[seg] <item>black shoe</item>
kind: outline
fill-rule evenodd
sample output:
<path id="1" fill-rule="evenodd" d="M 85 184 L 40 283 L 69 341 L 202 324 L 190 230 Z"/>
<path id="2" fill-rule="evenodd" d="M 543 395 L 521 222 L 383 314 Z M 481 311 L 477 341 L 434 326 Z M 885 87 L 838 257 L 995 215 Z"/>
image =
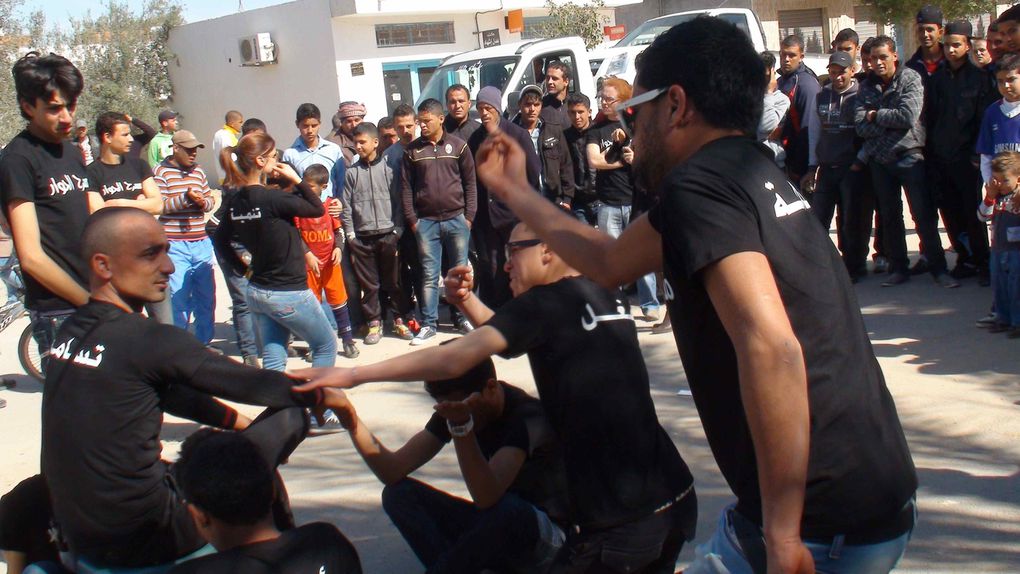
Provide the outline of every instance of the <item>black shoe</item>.
<path id="1" fill-rule="evenodd" d="M 890 275 L 881 285 L 883 287 L 887 287 L 900 285 L 910 280 L 910 276 L 904 273 L 900 272 L 895 272 Z"/>
<path id="2" fill-rule="evenodd" d="M 1001 323 L 996 323 L 995 325 L 991 326 L 988 330 L 989 333 L 1002 333 L 1010 331 L 1012 329 L 1008 325 Z"/>
<path id="3" fill-rule="evenodd" d="M 879 255 L 874 258 L 873 269 L 874 274 L 881 274 L 888 273 L 890 268 L 888 259 L 884 256 Z"/>
<path id="4" fill-rule="evenodd" d="M 979 274 L 976 267 L 966 263 L 962 264 L 957 264 L 950 273 L 950 276 L 956 279 L 963 279 L 973 277 Z"/>
<path id="5" fill-rule="evenodd" d="M 1008 338 L 1013 339 L 1020 339 L 1020 327 L 1011 327 L 1007 333 Z"/>
<path id="6" fill-rule="evenodd" d="M 919 258 L 914 265 L 910 267 L 909 272 L 910 275 L 919 275 L 924 274 L 929 272 L 929 266 L 928 261 L 924 258 Z"/>
<path id="7" fill-rule="evenodd" d="M 961 284 L 955 279 L 946 273 L 941 273 L 933 275 L 933 279 L 936 284 L 942 287 L 947 288 L 958 288 Z"/>

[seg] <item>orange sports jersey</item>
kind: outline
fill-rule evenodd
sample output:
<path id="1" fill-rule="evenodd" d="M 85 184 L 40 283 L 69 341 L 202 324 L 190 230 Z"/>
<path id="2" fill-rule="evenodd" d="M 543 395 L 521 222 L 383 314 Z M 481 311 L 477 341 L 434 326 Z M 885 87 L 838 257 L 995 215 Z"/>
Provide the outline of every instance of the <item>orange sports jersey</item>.
<path id="1" fill-rule="evenodd" d="M 318 259 L 321 265 L 328 265 L 330 261 L 335 244 L 335 232 L 341 228 L 341 222 L 337 219 L 330 216 L 328 212 L 330 205 L 338 203 L 337 198 L 329 197 L 323 203 L 326 211 L 322 216 L 315 218 L 295 218 L 295 224 L 305 242 Z"/>

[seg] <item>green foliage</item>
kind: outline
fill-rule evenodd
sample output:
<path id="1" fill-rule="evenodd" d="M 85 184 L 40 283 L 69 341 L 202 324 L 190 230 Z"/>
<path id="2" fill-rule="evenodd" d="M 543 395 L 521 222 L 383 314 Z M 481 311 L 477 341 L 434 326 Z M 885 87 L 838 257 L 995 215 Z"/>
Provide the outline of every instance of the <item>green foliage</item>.
<path id="1" fill-rule="evenodd" d="M 90 12 L 80 19 L 71 19 L 69 32 L 61 35 L 59 44 L 66 47 L 63 54 L 78 66 L 85 78 L 85 89 L 80 99 L 76 117 L 91 124 L 99 114 L 108 111 L 123 112 L 152 123 L 173 92 L 168 72 L 168 62 L 173 57 L 167 45 L 170 29 L 183 23 L 182 8 L 176 0 L 148 0 L 140 14 L 134 13 L 125 1 L 107 0 L 101 12 L 95 16 Z"/>
<path id="2" fill-rule="evenodd" d="M 919 9 L 925 5 L 931 4 L 939 6 L 943 11 L 945 20 L 964 19 L 986 13 L 995 13 L 995 2 L 988 0 L 942 0 L 938 1 L 928 0 L 865 0 L 864 4 L 874 7 L 876 20 L 888 24 L 893 24 L 913 21 Z"/>
<path id="3" fill-rule="evenodd" d="M 575 36 L 581 37 L 589 50 L 604 41 L 603 27 L 609 22 L 604 22 L 598 11 L 605 8 L 604 0 L 592 0 L 584 1 L 580 4 L 570 1 L 557 3 L 552 0 L 546 0 L 546 5 L 549 11 L 549 18 L 542 27 L 542 36 L 546 38 L 557 38 Z"/>
<path id="4" fill-rule="evenodd" d="M 41 12 L 34 12 L 26 18 L 20 17 L 16 12 L 24 0 L 0 0 L 0 143 L 5 144 L 24 128 L 24 122 L 19 112 L 11 69 L 15 61 L 22 55 L 32 49 L 44 51 L 48 43 L 48 37 L 45 31 L 45 20 Z"/>

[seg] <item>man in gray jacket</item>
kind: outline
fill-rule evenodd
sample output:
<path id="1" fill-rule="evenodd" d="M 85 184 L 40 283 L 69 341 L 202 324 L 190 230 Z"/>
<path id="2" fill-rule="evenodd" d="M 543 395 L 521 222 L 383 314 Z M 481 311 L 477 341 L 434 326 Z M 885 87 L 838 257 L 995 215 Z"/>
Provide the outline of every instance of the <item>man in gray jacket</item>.
<path id="1" fill-rule="evenodd" d="M 926 186 L 923 150 L 925 143 L 925 131 L 921 118 L 924 101 L 924 81 L 913 69 L 899 66 L 894 40 L 886 36 L 878 36 L 871 50 L 872 75 L 864 81 L 859 91 L 855 108 L 856 132 L 865 140 L 857 161 L 869 164 L 884 229 L 886 255 L 890 261 L 892 273 L 882 286 L 893 286 L 901 284 L 910 279 L 902 209 L 901 186 L 906 190 L 912 217 L 920 239 L 922 251 L 936 284 L 949 288 L 960 285 L 946 273 L 946 261 L 937 226 L 937 213 L 930 189 Z"/>
<path id="2" fill-rule="evenodd" d="M 398 284 L 399 270 L 398 245 L 403 229 L 400 192 L 395 180 L 393 167 L 378 152 L 379 140 L 377 126 L 364 121 L 354 129 L 353 139 L 359 160 L 346 171 L 343 195 L 344 210 L 341 215 L 343 228 L 351 254 L 352 265 L 361 285 L 361 308 L 370 329 L 363 342 L 368 345 L 379 343 L 381 337 L 383 313 L 380 295 L 380 288 L 385 292 L 388 309 L 393 312 L 393 333 L 399 338 L 410 340 L 413 336 L 403 320 L 409 312 L 409 300 Z"/>

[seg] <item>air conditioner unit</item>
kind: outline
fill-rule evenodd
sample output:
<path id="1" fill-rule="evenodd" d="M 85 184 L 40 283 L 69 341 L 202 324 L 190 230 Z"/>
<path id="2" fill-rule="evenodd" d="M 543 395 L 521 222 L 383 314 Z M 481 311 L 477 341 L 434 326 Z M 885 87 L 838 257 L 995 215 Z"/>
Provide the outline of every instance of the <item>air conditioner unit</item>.
<path id="1" fill-rule="evenodd" d="M 259 33 L 252 36 L 242 38 L 239 43 L 241 58 L 243 66 L 259 66 L 276 62 L 275 45 L 272 41 L 269 33 Z"/>

